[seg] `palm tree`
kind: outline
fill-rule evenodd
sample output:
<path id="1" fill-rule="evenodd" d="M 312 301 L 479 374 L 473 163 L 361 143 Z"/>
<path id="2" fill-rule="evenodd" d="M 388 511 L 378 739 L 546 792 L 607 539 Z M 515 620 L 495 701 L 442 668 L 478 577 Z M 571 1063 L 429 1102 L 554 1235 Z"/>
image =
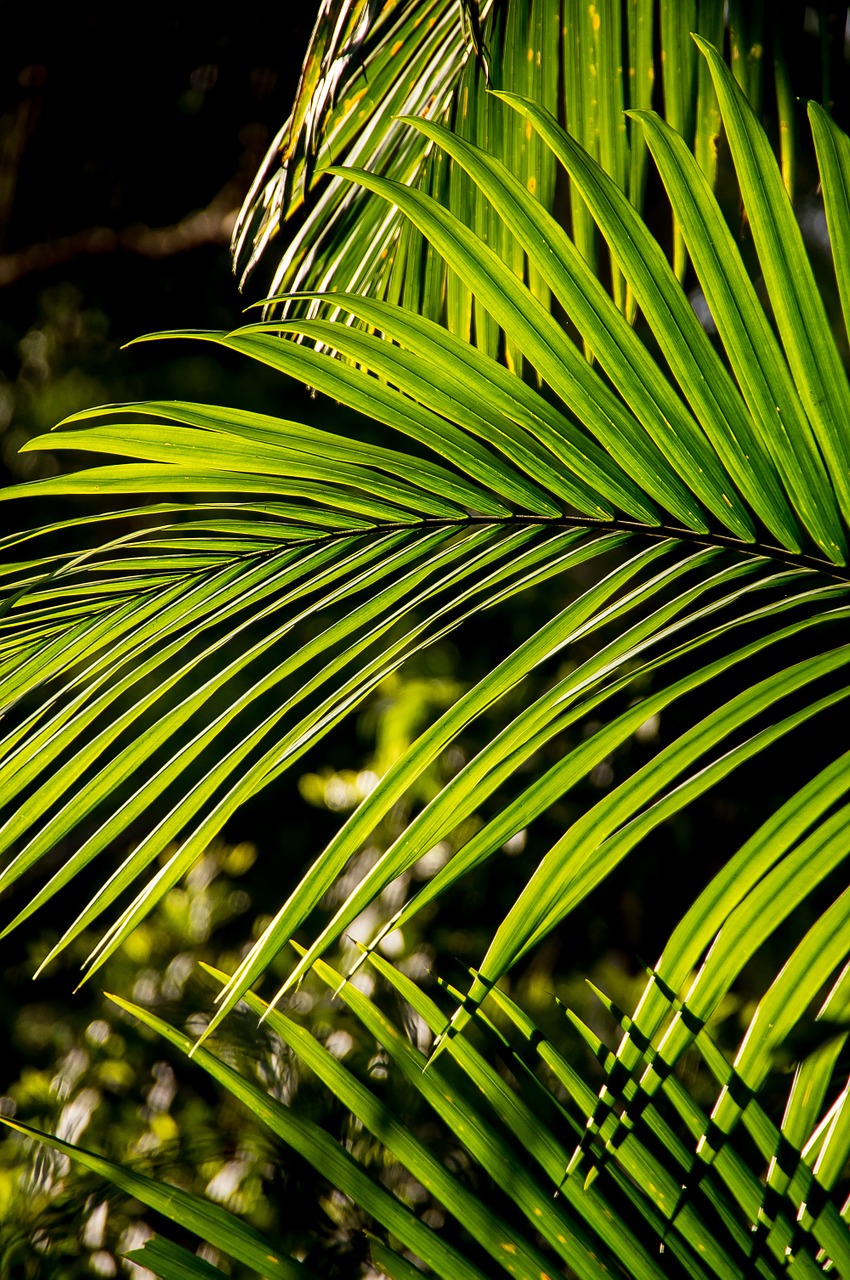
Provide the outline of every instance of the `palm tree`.
<path id="1" fill-rule="evenodd" d="M 465 622 L 534 597 L 542 617 L 428 726 L 343 823 L 231 975 L 199 1042 L 138 1005 L 117 1001 L 239 1098 L 286 1143 L 317 1166 L 383 1233 L 371 1245 L 373 1264 L 401 1280 L 426 1272 L 452 1279 L 507 1273 L 540 1278 L 850 1274 L 844 1166 L 850 1150 L 844 1053 L 848 1027 L 850 902 L 841 877 L 850 821 L 848 756 L 841 743 L 811 748 L 843 722 L 850 516 L 850 387 L 842 364 L 850 323 L 850 141 L 817 103 L 808 106 L 838 308 L 830 317 L 788 196 L 793 164 L 787 148 L 782 169 L 750 99 L 758 105 L 759 76 L 736 57 L 742 31 L 732 7 L 734 75 L 712 42 L 687 38 L 691 8 L 662 5 L 666 119 L 650 109 L 650 95 L 623 98 L 620 47 L 641 67 L 654 51 L 649 5 L 603 5 L 568 14 L 568 39 L 592 42 L 596 78 L 561 86 L 585 133 L 562 128 L 545 94 L 559 91 L 541 56 L 539 78 L 518 84 L 515 27 L 552 6 L 470 6 L 462 63 L 450 62 L 434 96 L 451 112 L 450 126 L 417 106 L 424 67 L 455 37 L 441 4 L 420 46 L 410 34 L 422 10 L 390 4 L 327 5 L 291 123 L 282 136 L 286 166 L 249 208 L 260 250 L 281 215 L 312 191 L 315 203 L 277 269 L 277 295 L 260 320 L 229 333 L 187 334 L 301 379 L 412 443 L 397 448 L 244 411 L 177 402 L 106 406 L 32 445 L 125 458 L 16 488 L 1 495 L 151 497 L 127 532 L 127 510 L 71 517 L 7 541 L 25 556 L 8 569 L 2 643 L 6 718 L 0 769 L 8 805 L 1 884 L 8 886 L 76 832 L 78 843 L 8 927 L 21 924 L 132 829 L 145 832 L 65 931 L 54 955 L 151 875 L 112 920 L 89 960 L 90 977 L 179 879 L 233 812 L 274 782 L 389 675 L 450 632 L 462 644 Z M 512 997 L 503 980 L 676 817 L 699 807 L 751 761 L 797 753 L 794 787 L 717 859 L 692 901 L 670 922 L 639 998 L 629 1011 L 600 991 L 617 1047 L 607 1048 L 590 1019 L 566 1012 L 596 1064 L 585 1071 Z M 520 831 L 543 832 L 533 865 L 466 986 L 429 992 L 392 964 L 378 947 L 441 896 L 463 894 L 464 877 L 489 864 Z M 319 1127 L 268 1095 L 205 1043 L 241 999 L 321 1080 L 451 1221 L 435 1230 Z M 311 1037 L 283 1002 L 309 973 L 329 984 L 478 1173 L 470 1179 L 436 1156 L 402 1111 Z M 263 1276 L 309 1276 L 310 1271 L 220 1208 L 52 1138 L 43 1138 Z M 327 963 L 357 918 L 440 844 L 451 855 L 379 924 L 345 971 Z M 476 741 L 455 772 L 372 862 L 360 851 L 401 800 L 448 747 Z M 389 78 L 388 102 L 404 101 L 409 115 L 353 124 L 345 78 L 367 67 L 377 88 L 393 47 L 408 49 L 418 76 Z M 741 1034 L 730 1047 L 715 1034 L 715 1020 L 744 968 L 770 952 L 771 966 Z M 742 247 L 712 190 L 716 110 L 748 227 Z M 222 1273 L 159 1235 L 135 1256 L 164 1278 Z M 649 155 L 674 217 L 671 262 L 639 212 Z M 547 839 L 546 813 L 612 759 L 626 762 Z M 368 970 L 399 996 L 415 1029 L 414 1043 L 354 979 Z M 298 933 L 306 943 L 269 1002 L 251 990 Z M 317 169 L 324 146 L 387 161 L 387 171 Z M 333 918 L 311 932 L 324 893 L 348 872 Z M 641 759 L 628 746 L 646 726 L 672 726 Z M 789 104 L 787 64 L 776 58 L 780 122 Z M 568 177 L 568 233 L 557 174 Z M 697 289 L 703 324 L 681 284 Z M 699 6 L 718 28 L 722 6 Z"/>

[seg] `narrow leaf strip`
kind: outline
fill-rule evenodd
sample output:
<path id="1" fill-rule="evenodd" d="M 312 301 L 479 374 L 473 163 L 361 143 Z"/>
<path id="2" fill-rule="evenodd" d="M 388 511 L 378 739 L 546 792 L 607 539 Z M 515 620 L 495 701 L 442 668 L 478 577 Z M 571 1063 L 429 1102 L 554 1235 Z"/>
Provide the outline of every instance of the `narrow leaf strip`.
<path id="1" fill-rule="evenodd" d="M 223 1208 L 184 1190 L 153 1178 L 5 1116 L 0 1116 L 0 1123 L 63 1154 L 148 1206 L 271 1280 L 311 1280 L 313 1273 L 298 1261 L 280 1256 L 258 1232 Z"/>

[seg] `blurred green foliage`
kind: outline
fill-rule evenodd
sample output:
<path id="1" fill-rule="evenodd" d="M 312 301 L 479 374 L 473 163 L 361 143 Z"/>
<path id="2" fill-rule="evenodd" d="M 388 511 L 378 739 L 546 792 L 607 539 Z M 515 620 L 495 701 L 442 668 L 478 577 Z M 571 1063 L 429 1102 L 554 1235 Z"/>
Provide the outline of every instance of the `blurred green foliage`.
<path id="1" fill-rule="evenodd" d="M 3 1083 L 2 1112 L 26 1121 L 222 1201 L 266 1228 L 275 1220 L 266 1185 L 272 1176 L 268 1144 L 228 1101 L 199 1091 L 195 1080 L 179 1078 L 151 1036 L 132 1026 L 98 989 L 87 988 L 75 1000 L 38 999 L 38 987 L 19 1003 L 6 1032 L 15 1055 L 25 1062 L 17 1078 Z M 11 1133 L 0 1144 L 0 1274 L 75 1277 L 117 1274 L 116 1253 L 141 1242 L 138 1223 L 140 1206 L 123 1204 L 95 1182 L 69 1168 L 67 1161 Z M 134 993 L 133 999 L 149 1007 L 176 1008 L 189 1018 L 209 997 L 196 978 L 198 960 L 229 964 L 234 958 L 213 941 L 213 935 L 226 921 L 245 915 L 252 902 L 240 882 L 255 859 L 254 847 L 244 844 L 212 846 L 180 886 L 173 889 L 154 918 L 139 929 L 107 967 L 97 986 Z M 53 938 L 43 932 L 27 957 L 6 976 L 14 992 L 43 957 Z M 275 1072 L 273 1048 L 268 1044 L 254 1065 Z M 82 935 L 74 948 L 80 961 L 95 939 Z"/>

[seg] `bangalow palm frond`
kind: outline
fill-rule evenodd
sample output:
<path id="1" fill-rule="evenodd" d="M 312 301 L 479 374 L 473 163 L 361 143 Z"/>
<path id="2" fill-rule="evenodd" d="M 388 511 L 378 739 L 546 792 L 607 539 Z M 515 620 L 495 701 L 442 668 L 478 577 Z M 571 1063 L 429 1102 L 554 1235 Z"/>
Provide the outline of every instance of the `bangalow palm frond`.
<path id="1" fill-rule="evenodd" d="M 773 748 L 794 752 L 805 726 L 834 725 L 849 696 L 850 387 L 842 363 L 850 317 L 850 142 L 820 105 L 808 105 L 841 315 L 829 318 L 770 139 L 718 50 L 697 36 L 692 79 L 720 112 L 756 264 L 728 230 L 684 99 L 663 118 L 643 105 L 631 112 L 619 175 L 536 99 L 499 90 L 481 108 L 503 139 L 517 131 L 585 211 L 569 231 L 500 150 L 417 109 L 392 126 L 400 146 L 476 192 L 472 221 L 401 169 L 333 168 L 333 192 L 352 191 L 370 226 L 402 225 L 399 244 L 420 235 L 446 268 L 445 316 L 470 297 L 476 337 L 381 287 L 361 292 L 343 270 L 332 293 L 315 290 L 230 333 L 189 333 L 297 378 L 383 426 L 383 445 L 241 410 L 162 401 L 92 410 L 28 446 L 121 458 L 3 493 L 118 499 L 111 514 L 73 517 L 10 539 L 0 653 L 6 721 L 0 750 L 5 888 L 65 841 L 69 854 L 8 927 L 16 929 L 79 874 L 96 887 L 47 960 L 97 920 L 106 926 L 86 971 L 95 974 L 243 803 L 274 783 L 399 665 L 483 611 L 542 597 L 548 614 L 422 733 L 332 836 L 232 974 L 217 974 L 219 1006 L 199 1042 L 119 995 L 118 1004 L 194 1061 L 370 1215 L 374 1264 L 390 1277 L 550 1276 L 702 1277 L 850 1275 L 845 1169 L 850 1155 L 845 1050 L 850 1014 L 850 897 L 843 887 L 850 825 L 850 748 L 799 761 L 797 786 L 739 846 L 727 849 L 650 964 L 635 1008 L 598 996 L 620 1034 L 614 1050 L 576 1013 L 564 1014 L 594 1055 L 598 1074 L 586 1077 L 505 990 L 502 980 L 667 824 Z M 466 989 L 428 994 L 378 952 L 380 942 L 483 867 L 659 715 L 677 728 L 551 839 L 484 950 Z M 330 1136 L 240 1074 L 216 1047 L 228 1013 L 243 999 L 452 1218 L 458 1229 L 443 1239 Z M 338 994 L 443 1129 L 459 1139 L 492 1195 L 441 1163 L 396 1109 L 301 1028 L 285 1001 L 310 971 Z M 174 1195 L 89 1153 L 75 1152 L 91 1168 L 268 1277 L 310 1274 L 212 1207 Z M 475 731 L 480 744 L 354 883 L 356 854 L 438 757 Z M 330 951 L 382 892 L 442 841 L 452 856 L 373 933 L 347 971 L 329 965 Z M 730 1055 L 710 1026 L 743 971 L 770 939 L 783 952 Z M 669 263 L 625 182 L 638 148 L 652 158 L 682 241 Z M 272 196 L 285 211 L 309 182 L 316 71 L 309 63 L 287 144 L 292 165 Z M 495 20 L 515 21 L 513 6 L 469 11 L 468 74 L 495 76 Z M 339 6 L 338 57 L 352 62 L 394 6 Z M 352 977 L 361 968 L 395 989 L 423 1035 L 414 1046 Z M 183 1249 L 158 1238 L 136 1257 L 165 1277 L 212 1273 Z M 680 282 L 686 254 L 712 320 L 709 334 Z M 330 923 L 317 929 L 314 910 L 347 870 L 346 890 Z M 302 940 L 271 1001 L 251 989 Z M 121 865 L 100 871 L 121 836 L 145 828 Z M 108 530 L 96 549 L 55 550 L 93 527 Z M 586 246 L 598 238 L 613 267 L 606 287 Z M 149 501 L 128 534 L 125 499 Z M 625 6 L 630 34 L 648 8 Z M 680 1070 L 697 1061 L 701 1094 Z M 794 1072 L 774 1069 L 786 1050 Z"/>
<path id="2" fill-rule="evenodd" d="M 544 207 L 569 226 L 577 249 L 596 271 L 600 250 L 595 223 L 580 192 L 558 167 L 539 134 L 497 106 L 487 89 L 527 96 L 566 125 L 570 135 L 594 158 L 639 211 L 645 203 L 648 155 L 646 133 L 624 112 L 658 107 L 692 150 L 709 183 L 716 174 L 720 120 L 714 84 L 689 35 L 695 31 L 720 48 L 727 33 L 730 65 L 748 98 L 760 111 L 766 74 L 774 85 L 784 180 L 792 191 L 797 162 L 794 93 L 789 80 L 788 51 L 802 37 L 806 6 L 725 6 L 717 0 L 585 4 L 567 0 L 352 0 L 321 6 L 292 114 L 270 148 L 233 232 L 236 269 L 248 276 L 260 260 L 273 263 L 271 292 L 340 289 L 399 302 L 446 325 L 493 356 L 504 342 L 510 361 L 520 359 L 509 331 L 500 331 L 491 314 L 423 234 L 394 208 L 369 199 L 366 191 L 330 173 L 331 164 L 357 165 L 429 193 L 486 241 L 521 276 L 526 272 L 532 293 L 548 307 L 548 286 L 517 238 L 446 151 L 404 125 L 404 115 L 443 124 L 503 161 Z M 827 101 L 833 88 L 829 68 L 841 73 L 841 46 L 824 35 L 821 79 L 807 90 Z M 633 317 L 634 304 L 615 262 L 609 283 L 620 308 Z M 269 311 L 314 314 L 311 303 L 288 296 Z M 674 266 L 681 279 L 687 260 L 679 223 L 674 224 Z"/>

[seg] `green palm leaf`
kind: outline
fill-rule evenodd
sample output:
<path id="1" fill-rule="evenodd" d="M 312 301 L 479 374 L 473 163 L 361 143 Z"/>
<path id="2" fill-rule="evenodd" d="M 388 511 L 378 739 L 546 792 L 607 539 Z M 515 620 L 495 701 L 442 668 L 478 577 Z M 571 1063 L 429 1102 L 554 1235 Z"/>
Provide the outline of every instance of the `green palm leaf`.
<path id="1" fill-rule="evenodd" d="M 514 1275 L 541 1276 L 548 1267 L 649 1277 L 665 1274 L 654 1251 L 661 1239 L 683 1276 L 816 1275 L 825 1257 L 850 1270 L 850 1243 L 835 1193 L 850 1150 L 850 1108 L 836 1078 L 847 1023 L 848 898 L 833 888 L 847 850 L 847 760 L 800 767 L 800 787 L 727 861 L 673 930 L 632 1014 L 601 998 L 623 1034 L 613 1052 L 574 1014 L 574 1025 L 598 1058 L 604 1084 L 589 1088 L 497 985 L 667 820 L 697 803 L 725 778 L 850 697 L 846 528 L 850 511 L 847 378 L 770 144 L 732 73 L 704 39 L 684 54 L 678 15 L 662 5 L 661 40 L 683 80 L 661 120 L 638 84 L 627 131 L 611 128 L 624 101 L 609 68 L 623 44 L 645 69 L 652 35 L 609 5 L 567 29 L 604 72 L 599 98 L 578 97 L 571 133 L 539 102 L 507 91 L 468 107 L 493 148 L 422 117 L 365 130 L 343 113 L 337 155 L 393 160 L 383 173 L 333 169 L 331 192 L 356 192 L 372 229 L 406 225 L 406 252 L 428 241 L 422 290 L 379 272 L 373 298 L 339 267 L 340 293 L 315 293 L 313 280 L 281 267 L 280 286 L 303 286 L 284 317 L 200 337 L 298 378 L 372 418 L 386 433 L 379 445 L 256 414 L 182 403 L 112 406 L 76 418 L 34 444 L 125 459 L 22 486 L 2 497 L 156 494 L 142 526 L 93 550 L 50 552 L 56 531 L 86 537 L 91 517 L 59 522 L 8 544 L 18 559 L 4 576 L 0 639 L 3 888 L 73 835 L 78 843 L 8 927 L 14 929 L 141 822 L 145 833 L 120 865 L 93 877 L 94 892 L 47 959 L 120 903 L 86 970 L 93 974 L 188 868 L 238 807 L 271 785 L 399 665 L 476 615 L 548 583 L 548 616 L 416 739 L 318 855 L 223 988 L 205 1039 L 245 997 L 499 1263 Z M 364 954 L 415 1010 L 436 1040 L 428 1066 L 352 982 L 340 993 L 394 1064 L 519 1212 L 496 1215 L 437 1164 L 405 1127 L 274 1006 L 312 970 L 334 986 L 344 980 L 321 959 L 381 893 L 441 841 L 453 852 L 445 866 L 371 935 Z M 489 860 L 628 741 L 643 722 L 676 709 L 677 734 L 551 840 L 488 943 L 468 990 L 440 1009 L 374 953 L 379 941 Z M 209 1051 L 146 1012 L 132 1010 L 318 1164 L 439 1276 L 481 1275 L 336 1149 Z M 330 923 L 314 929 L 314 909 L 380 825 L 444 750 L 475 732 L 482 744 L 347 891 Z M 710 187 L 714 160 L 703 142 L 692 151 L 693 97 L 723 120 L 770 310 L 765 309 Z M 846 315 L 850 246 L 841 214 L 850 204 L 850 142 L 813 107 L 838 290 Z M 707 1030 L 747 961 L 782 936 L 786 965 L 767 986 L 730 1063 Z M 543 5 L 471 12 L 467 72 L 476 77 L 486 55 L 520 79 L 516 24 L 546 19 Z M 377 15 L 371 65 L 378 83 L 408 7 L 349 5 L 330 49 L 349 67 L 364 19 Z M 315 131 L 302 98 L 286 140 L 290 168 L 270 191 L 263 237 L 311 178 Z M 677 229 L 671 265 L 634 208 L 649 154 L 668 193 Z M 812 1020 L 817 1047 L 800 1064 L 780 1113 L 763 1097 L 774 1060 Z M 525 164 L 570 175 L 571 235 L 530 190 Z M 249 991 L 301 929 L 311 938 L 268 1007 Z M 509 1055 L 523 1089 L 512 1092 L 466 1037 L 471 1023 Z M 687 254 L 714 317 L 718 345 L 702 329 L 680 284 Z M 714 1091 L 709 1107 L 696 1104 L 675 1074 L 690 1052 Z M 571 569 L 593 565 L 593 585 L 562 598 L 553 589 Z M 532 1046 L 570 1100 L 547 1090 L 527 1064 Z M 568 1116 L 558 1137 L 534 1127 L 543 1106 Z M 612 266 L 610 296 L 592 267 L 603 245 Z M 411 177 L 427 151 L 432 175 L 417 188 Z M 575 327 L 575 342 L 553 312 L 552 301 Z M 435 6 L 434 40 L 450 39 Z M 391 1275 L 406 1267 L 383 1245 Z"/>
<path id="2" fill-rule="evenodd" d="M 213 1280 L 225 1274 L 220 1269 L 160 1236 L 154 1235 L 147 1240 L 142 1248 L 128 1251 L 124 1256 L 138 1265 L 148 1269 L 163 1280 Z"/>
<path id="3" fill-rule="evenodd" d="M 588 857 L 626 822 L 645 832 L 655 819 L 638 817 L 648 804 L 661 815 L 709 784 L 677 781 L 689 762 L 709 764 L 709 778 L 791 729 L 804 712 L 711 766 L 707 753 L 741 724 L 843 664 L 843 649 L 818 655 L 822 625 L 841 620 L 840 589 L 811 577 L 818 562 L 826 572 L 829 561 L 800 553 L 794 507 L 832 560 L 844 543 L 815 440 L 828 458 L 832 435 L 810 429 L 811 406 L 800 380 L 813 370 L 788 347 L 791 371 L 768 338 L 750 348 L 763 357 L 761 391 L 747 397 L 720 364 L 668 270 L 614 183 L 534 106 L 521 107 L 572 174 L 609 241 L 630 288 L 653 324 L 688 406 L 607 300 L 569 241 L 502 166 L 433 126 L 421 126 L 462 162 L 575 320 L 598 365 L 576 358 L 575 350 L 496 256 L 426 196 L 387 185 L 385 179 L 361 178 L 414 216 L 575 416 L 558 416 L 541 396 L 425 320 L 406 319 L 382 302 L 340 301 L 366 320 L 387 325 L 396 343 L 317 320 L 286 323 L 285 329 L 325 341 L 337 329 L 336 346 L 358 364 L 342 365 L 280 337 L 273 323 L 207 337 L 322 384 L 356 407 L 371 402 L 387 424 L 440 451 L 440 462 L 322 434 L 262 416 L 176 404 L 101 411 L 109 425 L 77 424 L 50 438 L 52 446 L 123 454 L 132 461 L 23 486 L 7 495 L 171 491 L 176 487 L 239 496 L 215 513 L 229 522 L 166 525 L 55 568 L 47 599 L 61 592 L 61 623 L 54 615 L 54 636 L 35 585 L 8 611 L 9 697 L 20 698 L 36 682 L 50 697 L 5 742 L 4 781 L 10 798 L 44 778 L 32 801 L 11 816 L 0 837 L 5 847 L 28 840 L 2 874 L 10 884 L 87 814 L 107 816 L 15 923 L 106 849 L 128 822 L 148 810 L 225 726 L 241 726 L 237 742 L 157 825 L 99 891 L 66 936 L 73 937 L 116 899 L 174 838 L 184 843 L 113 926 L 100 960 L 177 879 L 229 813 L 304 752 L 304 749 L 415 649 L 480 608 L 613 545 L 609 536 L 579 534 L 586 518 L 568 514 L 563 503 L 579 498 L 620 540 L 634 524 L 617 519 L 630 490 L 649 491 L 695 538 L 743 550 L 746 544 L 710 530 L 701 507 L 751 545 L 753 554 L 777 556 L 756 542 L 748 499 L 801 568 L 731 589 L 737 574 L 756 570 L 759 560 L 716 561 L 719 550 L 682 560 L 665 523 L 645 528 L 669 539 L 636 555 L 505 661 L 479 689 L 471 690 L 386 778 L 322 858 L 246 963 L 245 975 L 259 974 L 391 803 L 453 736 L 579 634 L 589 634 L 617 616 L 630 620 L 614 644 L 524 715 L 459 775 L 450 802 L 422 815 L 341 912 L 325 943 L 348 923 L 369 894 L 418 857 L 422 841 L 446 836 L 455 803 L 472 813 L 509 767 L 519 745 L 526 755 L 621 686 L 625 667 L 639 659 L 649 671 L 716 645 L 767 613 L 783 615 L 780 627 L 695 669 L 662 702 L 714 678 L 751 654 L 805 633 L 811 655 L 790 672 L 779 671 L 710 716 L 626 787 L 622 800 L 601 801 L 604 820 L 586 819 L 595 843 L 573 853 L 558 872 L 557 846 L 538 873 L 551 889 L 529 916 L 523 896 L 496 941 L 491 979 L 562 916 L 572 898 L 561 891 Z M 661 168 L 720 313 L 740 286 L 742 269 L 714 215 L 711 195 L 686 153 Z M 340 604 L 348 611 L 304 647 L 269 664 L 274 646 L 306 619 Z M 789 405 L 787 440 L 762 446 L 765 388 L 778 380 Z M 218 713 L 199 719 L 212 694 L 252 669 L 255 683 Z M 160 683 L 118 719 L 111 709 L 139 683 L 139 674 L 158 673 Z M 461 387 L 461 366 L 489 377 L 475 408 Z M 716 601 L 686 581 L 714 558 Z M 252 725 L 252 703 L 267 690 L 279 690 L 277 708 Z M 144 739 L 122 744 L 121 731 L 142 713 L 153 717 Z M 593 766 L 595 751 L 558 767 L 559 784 Z M 713 65 L 723 101 L 735 101 L 732 78 Z M 652 597 L 676 582 L 682 593 L 658 612 Z M 219 654 L 219 672 L 199 684 L 203 656 Z M 614 866 L 632 838 L 618 838 L 600 868 Z M 781 592 L 782 602 L 751 605 L 752 590 Z M 246 649 L 239 634 L 264 619 L 265 632 Z M 743 324 L 741 312 L 729 313 L 731 350 Z M 69 780 L 87 778 L 84 796 L 66 798 Z M 386 649 L 383 639 L 400 621 L 409 628 Z M 672 134 L 648 123 L 652 147 Z M 615 471 L 574 418 L 613 456 Z M 437 374 L 426 383 L 418 371 L 424 356 Z M 415 608 L 428 601 L 428 623 L 412 621 Z M 740 177 L 745 191 L 757 180 L 748 169 Z M 173 426 L 145 425 L 169 413 Z"/>
<path id="4" fill-rule="evenodd" d="M 234 257 L 244 280 L 262 256 L 275 262 L 270 293 L 325 289 L 330 278 L 340 289 L 401 302 L 423 315 L 446 321 L 450 330 L 496 356 L 501 331 L 474 292 L 449 269 L 429 238 L 331 173 L 328 164 L 355 164 L 432 195 L 485 241 L 548 309 L 548 283 L 527 255 L 527 244 L 491 211 L 454 161 L 403 126 L 402 116 L 443 124 L 502 161 L 541 205 L 568 222 L 579 254 L 595 272 L 601 251 L 593 218 L 579 189 L 556 183 L 556 166 L 541 138 L 498 110 L 486 89 L 518 94 L 567 123 L 570 136 L 597 162 L 637 209 L 643 208 L 647 168 L 646 139 L 623 111 L 649 109 L 655 99 L 667 120 L 691 147 L 706 178 L 713 183 L 717 164 L 718 104 L 712 81 L 690 38 L 692 31 L 723 47 L 725 6 L 714 0 L 699 3 L 581 4 L 568 0 L 511 0 L 509 6 L 488 0 L 429 0 L 425 5 L 402 0 L 355 0 L 321 7 L 292 114 L 271 146 L 234 230 Z M 786 6 L 767 23 L 763 11 L 748 15 L 747 30 L 735 5 L 728 17 L 730 60 L 746 94 L 759 106 L 761 62 L 775 62 L 781 115 L 784 171 L 789 182 L 795 157 L 783 50 L 800 35 L 806 7 Z M 633 319 L 635 300 L 615 263 L 610 287 L 618 308 Z M 674 225 L 673 268 L 681 280 L 687 261 L 681 227 Z M 522 359 L 511 329 L 501 329 L 509 362 Z M 292 228 L 280 255 L 275 253 L 276 236 L 288 221 Z M 283 314 L 303 314 L 304 303 L 287 298 Z"/>
<path id="5" fill-rule="evenodd" d="M 1 1123 L 41 1142 L 69 1157 L 169 1219 L 178 1223 L 271 1280 L 311 1280 L 313 1273 L 297 1260 L 283 1257 L 255 1230 L 222 1208 L 192 1193 L 142 1174 L 54 1136 L 45 1134 L 4 1116 L 0 1118 Z"/>

